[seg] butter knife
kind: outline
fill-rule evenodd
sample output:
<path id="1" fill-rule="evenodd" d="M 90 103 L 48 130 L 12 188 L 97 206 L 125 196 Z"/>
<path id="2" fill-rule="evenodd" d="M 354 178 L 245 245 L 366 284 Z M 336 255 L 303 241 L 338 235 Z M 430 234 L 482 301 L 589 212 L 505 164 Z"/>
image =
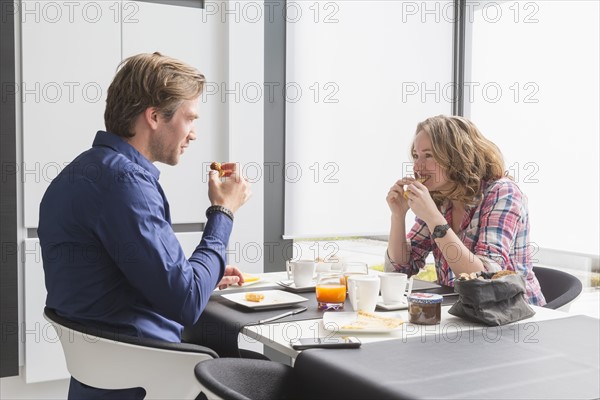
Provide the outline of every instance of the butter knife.
<path id="1" fill-rule="evenodd" d="M 271 317 L 266 319 L 260 320 L 257 323 L 262 324 L 270 322 L 284 318 L 288 316 L 295 315 L 303 312 L 307 310 L 307 307 L 303 307 L 298 309 L 297 309 L 286 312 L 282 314 Z"/>

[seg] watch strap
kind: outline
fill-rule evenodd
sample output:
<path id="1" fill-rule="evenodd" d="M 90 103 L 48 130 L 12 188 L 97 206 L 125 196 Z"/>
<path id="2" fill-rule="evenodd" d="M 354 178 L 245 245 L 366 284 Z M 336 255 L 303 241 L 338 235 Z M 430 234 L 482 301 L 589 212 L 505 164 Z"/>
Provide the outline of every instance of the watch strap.
<path id="1" fill-rule="evenodd" d="M 218 212 L 222 213 L 226 215 L 233 221 L 234 219 L 233 212 L 229 209 L 223 206 L 219 205 L 211 205 L 206 211 L 206 215 L 207 219 L 211 214 Z"/>

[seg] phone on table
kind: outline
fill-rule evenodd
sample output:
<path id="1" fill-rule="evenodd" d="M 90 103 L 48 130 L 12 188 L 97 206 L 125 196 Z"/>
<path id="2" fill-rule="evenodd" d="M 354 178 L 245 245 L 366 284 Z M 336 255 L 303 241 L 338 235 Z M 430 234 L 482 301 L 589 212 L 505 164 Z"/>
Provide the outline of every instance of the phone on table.
<path id="1" fill-rule="evenodd" d="M 357 337 L 343 336 L 341 337 L 331 337 L 317 338 L 313 337 L 309 338 L 300 338 L 289 341 L 294 350 L 303 350 L 313 348 L 357 348 L 361 346 L 361 342 Z"/>

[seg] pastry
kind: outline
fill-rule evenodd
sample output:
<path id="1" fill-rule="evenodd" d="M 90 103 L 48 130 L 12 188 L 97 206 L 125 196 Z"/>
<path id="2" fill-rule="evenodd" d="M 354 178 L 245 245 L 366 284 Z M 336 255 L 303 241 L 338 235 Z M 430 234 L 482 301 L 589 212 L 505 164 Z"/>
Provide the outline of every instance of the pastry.
<path id="1" fill-rule="evenodd" d="M 246 301 L 255 302 L 261 302 L 266 297 L 261 293 L 249 292 L 245 294 L 245 299 Z"/>
<path id="2" fill-rule="evenodd" d="M 221 163 L 215 161 L 210 164 L 210 169 L 216 171 L 218 171 L 219 175 L 219 177 L 221 177 L 225 175 L 225 171 L 222 168 Z"/>

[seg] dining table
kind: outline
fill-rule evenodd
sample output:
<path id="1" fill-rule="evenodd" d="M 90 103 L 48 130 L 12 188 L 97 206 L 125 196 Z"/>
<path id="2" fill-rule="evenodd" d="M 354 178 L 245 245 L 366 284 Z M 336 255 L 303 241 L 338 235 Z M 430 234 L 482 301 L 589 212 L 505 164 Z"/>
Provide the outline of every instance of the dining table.
<path id="1" fill-rule="evenodd" d="M 246 335 L 240 337 L 240 333 L 256 336 L 251 327 L 256 327 L 260 330 L 263 326 L 268 327 L 272 324 L 261 324 L 260 321 L 278 316 L 289 311 L 305 307 L 305 312 L 277 319 L 276 321 L 285 323 L 307 321 L 312 324 L 322 319 L 324 312 L 317 309 L 317 305 L 314 286 L 303 290 L 299 290 L 289 286 L 291 281 L 285 272 L 258 273 L 259 281 L 241 287 L 234 285 L 224 290 L 215 290 L 196 325 L 185 328 L 182 336 L 184 341 L 203 345 L 214 350 L 222 357 L 240 357 L 239 344 L 255 341 Z M 257 291 L 263 293 L 287 291 L 293 296 L 303 297 L 304 302 L 282 307 L 252 309 L 231 301 L 227 298 L 233 295 Z M 452 304 L 457 298 L 452 288 L 440 286 L 434 283 L 416 280 L 412 291 L 431 292 L 440 294 L 444 296 L 444 304 Z M 351 310 L 350 299 L 346 299 L 344 309 Z M 281 353 L 293 357 L 297 353 L 288 351 Z M 259 335 L 258 341 L 266 340 Z"/>
<path id="2" fill-rule="evenodd" d="M 271 351 L 288 358 L 298 378 L 313 398 L 376 399 L 431 398 L 558 398 L 600 398 L 600 323 L 597 319 L 531 305 L 535 313 L 532 317 L 502 326 L 488 326 L 449 314 L 450 305 L 458 298 L 450 288 L 424 282 L 414 285 L 416 291 L 435 292 L 444 295 L 440 323 L 435 325 L 410 324 L 407 308 L 389 311 L 377 309 L 377 314 L 404 320 L 399 328 L 381 332 L 343 331 L 326 322 L 340 315 L 317 310 L 314 291 L 292 292 L 306 300 L 283 307 L 251 310 L 231 300 L 236 293 L 286 291 L 287 275 L 281 272 L 260 274 L 260 281 L 246 287 L 235 287 L 213 293 L 198 323 L 184 331 L 185 340 L 210 347 L 222 357 L 239 357 L 239 348 L 262 344 Z M 362 345 L 356 349 L 321 349 L 295 350 L 290 343 L 297 338 L 336 338 L 350 335 L 357 337 Z M 353 312 L 350 303 L 345 303 L 343 313 Z M 307 310 L 296 314 L 278 317 L 303 308 Z"/>

